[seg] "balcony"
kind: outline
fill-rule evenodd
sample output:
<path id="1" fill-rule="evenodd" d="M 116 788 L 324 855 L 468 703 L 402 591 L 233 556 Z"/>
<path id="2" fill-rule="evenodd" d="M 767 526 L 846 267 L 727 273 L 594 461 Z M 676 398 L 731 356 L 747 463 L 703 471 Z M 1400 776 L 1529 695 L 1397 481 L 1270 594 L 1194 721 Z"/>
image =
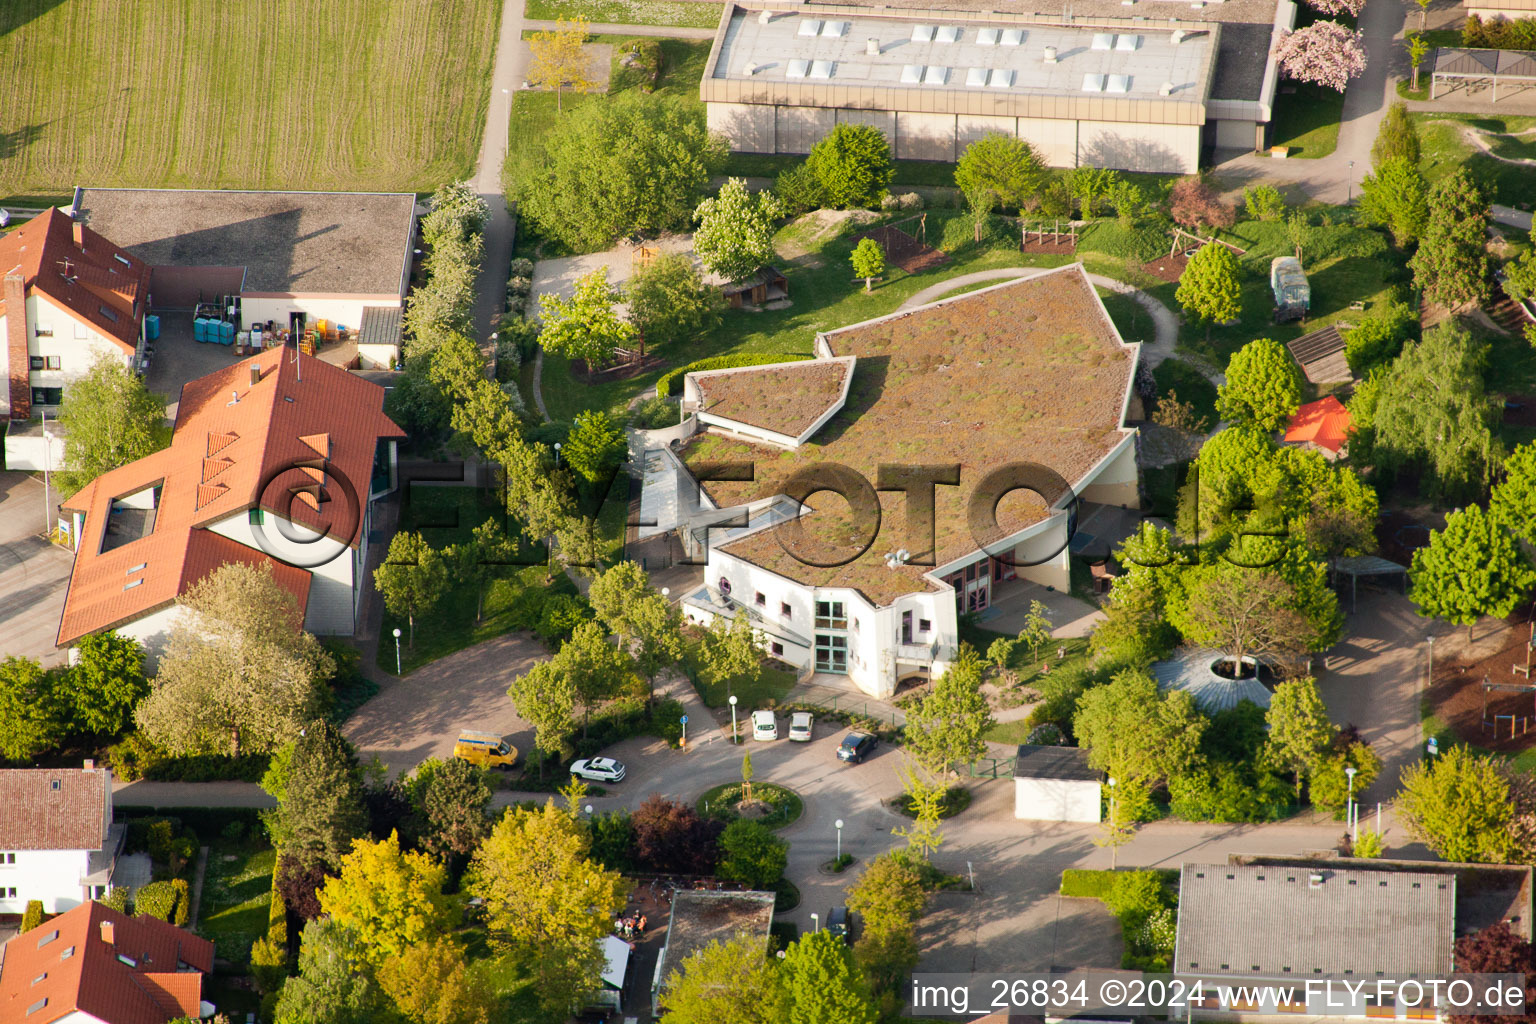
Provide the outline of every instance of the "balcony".
<path id="1" fill-rule="evenodd" d="M 921 643 L 903 643 L 899 642 L 893 645 L 894 658 L 898 662 L 905 662 L 926 665 L 930 665 L 936 660 L 938 647 L 937 642 Z"/>

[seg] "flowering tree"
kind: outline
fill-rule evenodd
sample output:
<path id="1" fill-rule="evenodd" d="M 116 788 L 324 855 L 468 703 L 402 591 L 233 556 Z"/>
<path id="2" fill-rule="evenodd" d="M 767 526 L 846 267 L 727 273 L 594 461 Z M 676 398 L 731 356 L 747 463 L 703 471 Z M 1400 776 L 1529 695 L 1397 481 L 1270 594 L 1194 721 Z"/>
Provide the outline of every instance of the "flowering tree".
<path id="1" fill-rule="evenodd" d="M 1365 6 L 1365 0 L 1306 0 L 1310 6 L 1322 13 L 1330 15 L 1348 14 L 1352 17 L 1358 17 Z"/>
<path id="2" fill-rule="evenodd" d="M 1294 32 L 1286 32 L 1274 51 L 1281 68 L 1288 77 L 1325 86 L 1343 92 L 1351 79 L 1362 74 L 1367 64 L 1367 55 L 1362 31 L 1352 32 L 1342 24 L 1332 21 L 1321 21 Z"/>

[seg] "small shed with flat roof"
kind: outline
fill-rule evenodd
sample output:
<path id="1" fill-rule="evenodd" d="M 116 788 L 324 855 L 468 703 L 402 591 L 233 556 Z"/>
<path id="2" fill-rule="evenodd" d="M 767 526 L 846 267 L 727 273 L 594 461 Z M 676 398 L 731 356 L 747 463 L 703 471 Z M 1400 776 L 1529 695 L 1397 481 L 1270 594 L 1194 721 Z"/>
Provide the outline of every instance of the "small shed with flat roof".
<path id="1" fill-rule="evenodd" d="M 723 942 L 745 936 L 767 948 L 775 901 L 774 892 L 751 891 L 680 890 L 673 896 L 664 945 L 657 959 L 652 988 L 652 1014 L 659 1014 L 663 991 L 671 974 L 682 969 L 687 959 L 716 941 Z"/>
<path id="2" fill-rule="evenodd" d="M 1087 750 L 1076 747 L 1025 744 L 1019 746 L 1015 762 L 1015 817 L 1019 819 L 1097 823 L 1101 821 L 1101 773 L 1089 766 Z"/>

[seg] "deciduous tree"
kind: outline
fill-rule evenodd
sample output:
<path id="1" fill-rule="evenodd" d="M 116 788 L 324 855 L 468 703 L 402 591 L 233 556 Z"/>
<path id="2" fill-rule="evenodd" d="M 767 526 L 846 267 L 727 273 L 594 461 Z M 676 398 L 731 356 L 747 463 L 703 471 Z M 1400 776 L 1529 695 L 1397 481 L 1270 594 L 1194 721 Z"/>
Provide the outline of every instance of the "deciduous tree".
<path id="1" fill-rule="evenodd" d="M 790 1012 L 774 964 L 767 958 L 763 939 L 744 932 L 724 941 L 715 941 L 688 956 L 665 979 L 660 1001 L 662 1007 L 661 1024 L 717 1024 L 723 1020 L 736 1024 L 783 1024 Z"/>
<path id="2" fill-rule="evenodd" d="M 758 822 L 739 818 L 726 827 L 719 839 L 721 855 L 716 872 L 719 877 L 744 884 L 750 889 L 765 890 L 774 888 L 781 880 L 787 864 L 788 844 L 774 835 L 770 829 Z"/>
<path id="3" fill-rule="evenodd" d="M 1388 161 L 1394 159 L 1406 159 L 1410 165 L 1417 167 L 1420 156 L 1420 141 L 1414 123 L 1403 100 L 1395 100 L 1389 106 L 1379 127 L 1371 152 L 1372 166 L 1379 169 Z"/>
<path id="4" fill-rule="evenodd" d="M 878 129 L 868 125 L 841 123 L 814 145 L 807 159 L 807 165 L 818 180 L 826 205 L 840 209 L 861 207 L 876 208 L 887 194 L 894 173 L 888 141 Z"/>
<path id="5" fill-rule="evenodd" d="M 285 982 L 275 1009 L 276 1024 L 375 1024 L 388 1009 L 388 1003 L 376 983 L 365 957 L 364 944 L 356 934 L 334 919 L 322 918 L 308 922 L 303 932 L 298 960 L 298 974 Z"/>
<path id="6" fill-rule="evenodd" d="M 615 913 L 623 907 L 627 885 L 620 876 L 589 861 L 586 832 L 550 800 L 539 810 L 509 809 L 474 855 L 466 880 L 466 891 L 485 900 L 486 923 L 493 941 L 505 945 L 533 976 L 532 987 L 543 1010 L 565 1014 L 579 997 L 598 988 L 605 963 L 601 940 L 611 932 Z"/>
<path id="7" fill-rule="evenodd" d="M 140 702 L 134 715 L 139 726 L 153 740 L 175 753 L 208 753 L 224 749 L 233 757 L 244 751 L 271 751 L 296 738 L 301 727 L 318 717 L 322 696 L 320 684 L 331 676 L 335 665 L 314 637 L 302 630 L 302 616 L 293 597 L 277 583 L 270 565 L 258 567 L 229 562 L 194 584 L 177 602 L 187 611 L 172 628 L 150 694 Z"/>
<path id="8" fill-rule="evenodd" d="M 481 973 L 470 969 L 465 950 L 456 939 L 448 935 L 438 935 L 411 946 L 402 953 L 385 959 L 377 970 L 378 983 L 407 1024 L 487 1024 L 496 1002 Z"/>
<path id="9" fill-rule="evenodd" d="M 1296 602 L 1296 590 L 1276 572 L 1242 567 L 1223 561 L 1216 565 L 1202 567 L 1188 583 L 1188 597 L 1170 616 L 1187 641 L 1225 653 L 1235 675 L 1242 670 L 1242 658 L 1269 656 L 1292 660 L 1313 646 L 1315 641 L 1311 624 L 1293 607 Z"/>
<path id="10" fill-rule="evenodd" d="M 1454 949 L 1454 969 L 1459 973 L 1512 974 L 1523 975 L 1524 1006 L 1536 1005 L 1536 985 L 1532 984 L 1536 969 L 1536 956 L 1529 940 L 1515 932 L 1508 921 L 1500 920 L 1475 933 L 1456 938 Z M 1508 1024 L 1508 1016 L 1485 1014 L 1460 1015 L 1450 1014 L 1447 1018 L 1451 1024 Z"/>
<path id="11" fill-rule="evenodd" d="M 562 454 L 576 473 L 590 485 L 610 483 L 613 473 L 626 458 L 628 445 L 624 433 L 603 410 L 587 410 L 577 414 L 571 431 L 562 449 Z"/>
<path id="12" fill-rule="evenodd" d="M 431 546 L 418 532 L 400 531 L 392 537 L 385 561 L 375 570 L 374 580 L 391 614 L 407 616 L 410 646 L 414 646 L 414 621 L 416 616 L 429 614 L 447 592 L 450 583 L 448 566 L 441 552 Z"/>
<path id="13" fill-rule="evenodd" d="M 892 851 L 876 857 L 847 892 L 849 909 L 860 915 L 863 927 L 854 949 L 856 959 L 876 993 L 890 992 L 903 984 L 906 975 L 918 962 L 915 934 L 915 922 L 923 910 L 927 898 L 920 875 L 905 855 Z"/>
<path id="14" fill-rule="evenodd" d="M 717 616 L 699 645 L 698 656 L 704 676 L 715 686 L 736 684 L 745 687 L 753 685 L 762 672 L 762 658 L 758 645 L 759 635 L 750 625 L 744 616 L 737 616 L 729 620 Z"/>
<path id="15" fill-rule="evenodd" d="M 546 293 L 540 297 L 540 318 L 544 325 L 540 337 L 540 344 L 546 352 L 584 360 L 591 368 L 599 368 L 613 361 L 618 348 L 634 345 L 637 335 L 636 327 L 618 316 L 614 306 L 621 298 L 619 291 L 608 284 L 606 268 L 600 268 L 577 281 L 573 297 L 567 299 L 555 293 Z"/>
<path id="16" fill-rule="evenodd" d="M 57 700 L 57 673 L 44 670 L 36 660 L 11 656 L 0 662 L 0 757 L 15 761 L 28 760 L 64 739 L 64 724 Z"/>
<path id="17" fill-rule="evenodd" d="M 1182 273 L 1175 297 L 1187 314 L 1206 324 L 1208 340 L 1211 325 L 1236 319 L 1242 312 L 1239 267 L 1236 257 L 1226 246 L 1212 243 L 1202 246 L 1190 260 Z"/>
<path id="18" fill-rule="evenodd" d="M 1414 764 L 1404 770 L 1396 806 L 1412 834 L 1446 861 L 1508 863 L 1517 854 L 1510 827 L 1516 813 L 1510 783 L 1504 767 L 1489 755 L 1475 754 L 1459 744 L 1441 753 L 1430 765 Z"/>
<path id="19" fill-rule="evenodd" d="M 903 775 L 904 792 L 910 801 L 914 819 L 912 826 L 899 826 L 892 829 L 892 834 L 907 840 L 909 850 L 925 860 L 943 843 L 944 836 L 939 827 L 942 816 L 942 806 L 947 787 L 943 782 L 924 778 L 917 770 L 907 770 Z"/>
<path id="20" fill-rule="evenodd" d="M 1197 233 L 1206 230 L 1231 227 L 1235 221 L 1235 212 L 1204 179 L 1197 175 L 1179 179 L 1172 188 L 1169 199 L 1170 214 L 1175 223 Z"/>
<path id="21" fill-rule="evenodd" d="M 132 725 L 134 708 L 149 692 L 150 684 L 144 673 L 144 648 L 137 640 L 109 631 L 82 637 L 76 644 L 79 659 L 70 666 L 61 681 L 62 696 L 74 725 L 79 730 L 100 735 L 113 735 L 123 732 Z"/>
<path id="22" fill-rule="evenodd" d="M 1518 538 L 1528 543 L 1536 544 L 1536 442 L 1529 442 L 1514 449 L 1504 461 L 1505 477 L 1492 491 L 1488 510 L 1490 517 Z"/>
<path id="23" fill-rule="evenodd" d="M 1081 746 L 1088 751 L 1090 765 L 1116 778 L 1118 799 L 1133 808 L 1152 787 L 1185 770 L 1195 760 L 1207 719 L 1197 711 L 1188 692 L 1176 690 L 1161 695 L 1154 680 L 1143 671 L 1126 670 L 1116 675 L 1109 684 L 1090 689 L 1080 697 L 1072 728 Z"/>
<path id="24" fill-rule="evenodd" d="M 700 818 L 693 807 L 653 794 L 636 809 L 631 818 L 635 839 L 635 854 L 642 866 L 654 871 L 669 873 L 706 874 L 713 870 L 717 859 L 717 841 L 724 826 L 717 820 Z"/>
<path id="25" fill-rule="evenodd" d="M 865 292 L 872 291 L 872 280 L 883 274 L 885 267 L 885 254 L 879 243 L 870 238 L 864 238 L 853 249 L 851 259 L 855 275 L 865 279 Z"/>
<path id="26" fill-rule="evenodd" d="M 574 710 L 578 697 L 574 680 L 569 673 L 552 666 L 551 661 L 537 663 L 525 674 L 515 679 L 507 691 L 518 714 L 535 727 L 535 748 L 547 758 L 562 758 L 574 752 L 571 742 L 575 732 Z M 540 773 L 542 779 L 543 764 L 541 759 Z"/>
<path id="27" fill-rule="evenodd" d="M 1292 359 L 1283 345 L 1269 339 L 1258 339 L 1245 345 L 1232 356 L 1228 363 L 1225 383 L 1218 388 L 1217 410 L 1220 417 L 1242 424 L 1251 424 L 1266 432 L 1273 432 L 1286 427 L 1299 405 L 1301 392 L 1299 375 Z"/>
<path id="28" fill-rule="evenodd" d="M 784 214 L 782 205 L 772 191 L 751 192 L 744 179 L 734 177 L 727 180 L 717 195 L 701 202 L 693 214 L 699 223 L 693 238 L 694 250 L 705 267 L 731 282 L 744 279 L 776 258 L 773 242 L 777 219 Z"/>
<path id="29" fill-rule="evenodd" d="M 1050 171 L 1029 142 L 1012 134 L 990 132 L 969 144 L 958 160 L 955 173 L 955 184 L 966 196 L 978 189 L 986 189 L 995 195 L 1000 206 L 1017 210 L 1035 196 Z"/>
<path id="30" fill-rule="evenodd" d="M 1489 202 L 1465 168 L 1460 168 L 1435 183 L 1428 192 L 1428 215 L 1417 250 L 1409 262 L 1415 281 L 1430 300 L 1451 309 L 1487 299 L 1489 263 L 1485 247 L 1489 220 Z"/>
<path id="31" fill-rule="evenodd" d="M 526 75 L 528 82 L 536 88 L 553 89 L 557 97 L 557 114 L 561 112 L 563 91 L 567 87 L 578 93 L 586 93 L 596 88 L 598 84 L 588 78 L 588 56 L 583 49 L 588 33 L 588 23 L 586 18 L 578 16 L 569 20 L 560 18 L 555 29 L 535 32 L 529 40 L 530 60 Z"/>
<path id="32" fill-rule="evenodd" d="M 1298 797 L 1301 792 L 1303 780 L 1321 769 L 1337 731 L 1329 719 L 1314 679 L 1305 677 L 1282 682 L 1276 687 L 1266 718 L 1269 731 L 1265 754 L 1270 763 L 1293 773 Z"/>
<path id="33" fill-rule="evenodd" d="M 158 451 L 169 444 L 171 431 L 165 422 L 166 398 L 148 392 L 140 378 L 129 370 L 118 356 L 99 355 L 85 374 L 65 384 L 59 415 L 64 437 L 64 466 L 54 466 L 54 479 L 65 492 L 72 494 L 100 475 Z"/>
<path id="34" fill-rule="evenodd" d="M 1431 532 L 1428 545 L 1415 550 L 1409 574 L 1411 585 L 1410 597 L 1421 614 L 1467 627 L 1470 642 L 1473 627 L 1484 616 L 1504 618 L 1526 599 L 1536 584 L 1536 570 L 1513 536 L 1496 517 L 1488 515 L 1480 506 L 1471 505 L 1447 515 L 1445 529 Z"/>
<path id="35" fill-rule="evenodd" d="M 1423 234 L 1430 215 L 1426 184 L 1415 162 L 1401 156 L 1395 156 L 1378 163 L 1375 176 L 1368 175 L 1361 181 L 1360 213 L 1367 223 L 1387 226 L 1397 247 L 1406 249 Z"/>
<path id="36" fill-rule="evenodd" d="M 621 644 L 634 656 L 636 666 L 652 689 L 657 673 L 681 660 L 683 652 L 680 614 L 670 601 L 653 588 L 644 570 L 635 562 L 626 560 L 617 563 L 595 577 L 589 587 L 588 598 L 596 614 L 620 639 Z M 750 653 L 756 658 L 755 645 Z"/>
<path id="37" fill-rule="evenodd" d="M 1283 32 L 1273 51 L 1282 71 L 1287 77 L 1332 88 L 1342 93 L 1350 80 L 1363 74 L 1368 62 L 1363 31 L 1353 31 L 1336 21 L 1317 21 L 1299 30 Z"/>
<path id="38" fill-rule="evenodd" d="M 1376 303 L 1346 335 L 1345 353 L 1351 373 L 1363 379 L 1376 366 L 1388 364 L 1398 356 L 1404 343 L 1411 337 L 1419 322 L 1417 311 L 1405 303 L 1394 298 Z"/>
<path id="39" fill-rule="evenodd" d="M 982 663 L 975 651 L 968 646 L 963 646 L 945 673 L 934 682 L 930 691 L 907 713 L 906 746 L 911 756 L 931 774 L 942 776 L 974 761 L 985 753 L 986 746 L 982 736 L 993 720 L 990 708 L 980 689 L 982 678 Z"/>
<path id="40" fill-rule="evenodd" d="M 401 851 L 397 832 L 380 841 L 357 840 L 341 863 L 340 876 L 327 880 L 318 897 L 323 912 L 358 935 L 364 959 L 375 965 L 453 927 L 457 913 L 453 899 L 442 892 L 447 876 L 445 868 L 424 854 Z"/>
<path id="41" fill-rule="evenodd" d="M 828 929 L 803 935 L 788 947 L 779 972 L 788 1002 L 787 1024 L 874 1024 L 878 1018 L 866 979 L 859 973 L 847 943 Z"/>
<path id="42" fill-rule="evenodd" d="M 451 758 L 445 761 L 430 758 L 418 765 L 406 789 L 408 799 L 419 826 L 419 844 L 424 851 L 445 862 L 455 857 L 469 856 L 490 831 L 492 822 L 486 815 L 493 794 L 486 770 L 459 758 Z"/>
<path id="43" fill-rule="evenodd" d="M 271 817 L 275 844 L 302 860 L 316 859 L 333 868 L 338 868 L 356 839 L 367 834 L 368 820 L 364 806 L 362 780 L 356 751 L 334 725 L 324 720 L 309 722 L 293 746 L 286 765 L 286 778 L 278 807 Z"/>
<path id="44" fill-rule="evenodd" d="M 643 344 L 666 345 L 700 335 L 718 326 L 724 301 L 719 289 L 706 284 L 687 257 L 681 254 L 666 254 L 656 257 L 639 269 L 627 283 L 625 291 L 631 321 L 637 327 Z"/>

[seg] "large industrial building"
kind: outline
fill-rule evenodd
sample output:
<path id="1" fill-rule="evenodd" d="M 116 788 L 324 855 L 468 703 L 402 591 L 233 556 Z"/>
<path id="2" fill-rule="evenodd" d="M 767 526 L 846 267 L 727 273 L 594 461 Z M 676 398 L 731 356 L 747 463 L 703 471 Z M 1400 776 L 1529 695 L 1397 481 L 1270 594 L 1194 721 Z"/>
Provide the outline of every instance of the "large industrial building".
<path id="1" fill-rule="evenodd" d="M 1167 0 L 1088 1 L 1065 10 L 1020 13 L 770 2 L 727 4 L 701 81 L 709 122 L 737 151 L 804 154 L 838 123 L 872 124 L 887 136 L 897 159 L 954 161 L 974 139 L 997 132 L 1026 138 L 1054 166 L 1088 165 L 1149 172 L 1192 173 L 1204 147 L 1261 148 L 1270 116 L 1278 71 L 1269 51 L 1277 33 L 1295 23 L 1292 0 L 1238 0 L 1177 3 Z"/>

